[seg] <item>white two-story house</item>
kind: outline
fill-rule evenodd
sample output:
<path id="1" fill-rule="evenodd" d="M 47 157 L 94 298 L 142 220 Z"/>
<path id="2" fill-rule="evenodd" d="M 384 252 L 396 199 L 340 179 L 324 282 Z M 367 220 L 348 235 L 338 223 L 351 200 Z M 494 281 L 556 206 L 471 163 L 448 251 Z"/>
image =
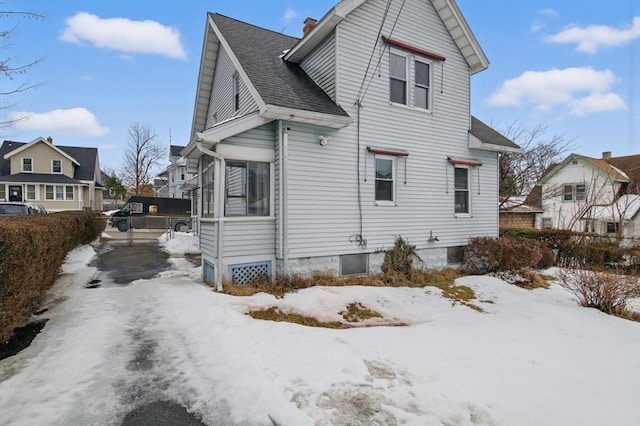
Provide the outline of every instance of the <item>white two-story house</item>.
<path id="1" fill-rule="evenodd" d="M 612 157 L 610 152 L 604 152 L 600 159 L 577 154 L 572 154 L 546 172 L 527 199 L 526 203 L 532 203 L 542 208 L 542 212 L 536 215 L 536 227 L 541 228 L 570 229 L 568 230 L 614 236 L 628 244 L 640 239 L 640 155 Z"/>
<path id="2" fill-rule="evenodd" d="M 317 269 L 341 275 L 379 273 L 384 249 L 390 248 L 398 235 L 416 246 L 430 268 L 457 261 L 461 247 L 473 236 L 496 236 L 498 232 L 498 156 L 501 151 L 518 150 L 518 146 L 470 115 L 470 76 L 489 67 L 486 57 L 453 0 L 416 0 L 390 3 L 383 0 L 345 0 L 335 5 L 321 20 L 305 20 L 304 36 L 298 39 L 214 13 L 207 14 L 190 143 L 180 152 L 187 160 L 189 171 L 198 171 L 199 231 L 205 280 L 220 283 L 227 278 L 243 284 L 260 275 L 307 274 Z"/>

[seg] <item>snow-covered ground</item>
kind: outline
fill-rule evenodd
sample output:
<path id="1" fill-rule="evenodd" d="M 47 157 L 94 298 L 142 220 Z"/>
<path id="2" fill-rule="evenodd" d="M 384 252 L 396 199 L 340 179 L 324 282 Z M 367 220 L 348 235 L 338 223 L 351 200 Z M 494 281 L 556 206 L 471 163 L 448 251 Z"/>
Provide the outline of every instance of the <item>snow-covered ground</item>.
<path id="1" fill-rule="evenodd" d="M 118 424 L 127 411 L 139 404 L 161 399 L 175 400 L 202 417 L 206 424 L 287 425 L 617 425 L 640 425 L 640 325 L 578 306 L 561 286 L 527 291 L 490 277 L 463 277 L 458 282 L 475 288 L 483 314 L 461 305 L 454 306 L 434 288 L 313 287 L 278 299 L 264 293 L 249 297 L 236 297 L 217 293 L 199 281 L 200 270 L 176 254 L 173 269 L 149 280 L 140 280 L 125 287 L 83 288 L 97 271 L 87 265 L 94 254 L 93 247 L 85 246 L 72 252 L 54 289 L 46 327 L 27 350 L 0 362 L 0 423 L 6 425 L 91 425 Z M 306 327 L 289 323 L 254 320 L 245 313 L 253 309 L 274 306 L 289 312 L 302 312 L 326 321 L 342 320 L 339 314 L 350 302 L 358 302 L 384 315 L 387 320 L 409 324 L 401 327 L 363 327 L 339 330 Z M 196 252 L 188 234 L 181 234 L 164 244 L 171 253 Z"/>

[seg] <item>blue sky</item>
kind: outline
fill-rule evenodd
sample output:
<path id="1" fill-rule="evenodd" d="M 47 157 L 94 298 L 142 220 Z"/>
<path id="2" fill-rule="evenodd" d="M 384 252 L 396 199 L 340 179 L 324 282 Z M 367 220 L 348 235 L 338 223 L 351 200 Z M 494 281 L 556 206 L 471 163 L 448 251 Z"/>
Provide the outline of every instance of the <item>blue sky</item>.
<path id="1" fill-rule="evenodd" d="M 308 16 L 319 18 L 335 4 L 337 0 L 255 0 L 63 1 L 0 0 L 0 10 L 25 10 L 46 14 L 45 20 L 22 20 L 11 37 L 0 50 L 3 59 L 10 57 L 13 64 L 24 64 L 40 57 L 45 58 L 26 74 L 9 81 L 3 76 L 0 80 L 0 91 L 7 91 L 21 84 L 40 84 L 32 90 L 0 99 L 0 122 L 29 114 L 29 119 L 0 130 L 0 139 L 28 141 L 40 136 L 52 136 L 59 145 L 99 147 L 102 168 L 120 169 L 130 124 L 137 122 L 154 128 L 163 144 L 186 145 L 189 139 L 199 65 L 207 11 L 216 12 L 260 26 L 295 36 L 301 36 L 302 22 Z M 546 125 L 548 138 L 558 133 L 574 139 L 574 151 L 599 158 L 602 151 L 611 151 L 616 156 L 640 153 L 640 2 L 636 0 L 613 0 L 606 2 L 591 0 L 458 0 L 458 5 L 491 63 L 489 69 L 472 76 L 472 114 L 501 130 L 514 123 L 530 127 Z M 2 18 L 0 24 L 3 28 L 14 20 Z"/>

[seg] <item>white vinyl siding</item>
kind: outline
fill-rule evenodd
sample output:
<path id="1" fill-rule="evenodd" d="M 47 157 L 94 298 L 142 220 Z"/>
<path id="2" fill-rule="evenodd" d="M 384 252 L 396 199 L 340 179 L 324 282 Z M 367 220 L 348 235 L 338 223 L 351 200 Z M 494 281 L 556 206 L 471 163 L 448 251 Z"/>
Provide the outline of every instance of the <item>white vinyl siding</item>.
<path id="1" fill-rule="evenodd" d="M 250 261 L 257 260 L 252 257 L 257 254 L 275 256 L 276 234 L 274 219 L 270 217 L 258 216 L 247 216 L 245 217 L 234 217 L 226 218 L 224 224 L 224 258 L 235 257 L 250 257 Z M 224 144 L 250 148 L 269 149 L 274 149 L 276 136 L 274 132 L 275 125 L 270 123 L 223 141 Z M 216 259 L 218 255 L 218 245 L 219 223 L 210 221 L 205 218 L 200 224 L 200 234 L 201 250 L 204 258 Z M 269 173 L 270 181 L 273 184 L 272 167 L 270 167 Z M 237 161 L 230 158 L 225 163 Z M 213 159 L 211 159 L 211 168 L 213 168 Z M 271 191 L 269 197 L 273 197 L 273 191 Z M 240 157 L 239 161 L 244 161 Z M 234 263 L 244 263 L 238 261 Z"/>
<path id="2" fill-rule="evenodd" d="M 206 122 L 205 129 L 212 127 L 216 123 L 226 120 L 237 114 L 242 115 L 257 110 L 258 106 L 245 84 L 239 76 L 232 62 L 224 48 L 221 47 L 218 52 L 217 63 L 214 76 L 212 92 L 210 97 L 208 115 Z M 237 112 L 234 108 L 234 77 L 238 75 L 238 86 L 239 94 L 238 99 L 240 108 Z"/>
<path id="3" fill-rule="evenodd" d="M 325 93 L 335 101 L 335 58 L 336 38 L 334 32 L 329 37 L 320 44 L 317 48 L 301 61 L 300 65 L 303 69 Z"/>
<path id="4" fill-rule="evenodd" d="M 363 236 L 367 241 L 366 251 L 373 252 L 376 248 L 392 246 L 394 235 L 401 235 L 421 249 L 466 245 L 470 236 L 498 235 L 497 153 L 468 149 L 470 81 L 469 68 L 430 2 L 407 1 L 393 33 L 393 38 L 446 57 L 445 77 L 442 94 L 440 90 L 443 67 L 432 65 L 430 85 L 436 88 L 431 95 L 431 115 L 420 109 L 394 107 L 389 105 L 389 78 L 377 78 L 380 70 L 385 76 L 389 69 L 388 54 L 383 54 L 379 69 L 369 76 L 367 93 L 360 110 L 360 153 L 357 149 L 357 126 L 353 125 L 337 131 L 289 122 L 289 144 L 288 193 L 289 257 L 296 258 L 360 253 L 363 249 L 348 239 L 360 231 L 358 196 L 358 170 L 356 166 L 359 159 Z M 355 102 L 374 45 L 387 2 L 366 2 L 342 20 L 336 31 L 336 98 L 342 107 L 355 120 L 358 114 Z M 398 203 L 395 208 L 381 208 L 375 205 L 375 156 L 365 150 L 367 145 L 407 151 L 411 156 L 397 160 L 396 197 Z M 472 172 L 473 218 L 452 218 L 454 205 L 453 170 L 446 157 L 472 158 L 482 162 L 482 166 Z M 382 33 L 388 35 L 402 2 L 392 2 Z M 318 134 L 330 136 L 331 142 L 325 147 L 318 145 Z M 436 244 L 427 242 L 430 229 L 440 239 Z"/>

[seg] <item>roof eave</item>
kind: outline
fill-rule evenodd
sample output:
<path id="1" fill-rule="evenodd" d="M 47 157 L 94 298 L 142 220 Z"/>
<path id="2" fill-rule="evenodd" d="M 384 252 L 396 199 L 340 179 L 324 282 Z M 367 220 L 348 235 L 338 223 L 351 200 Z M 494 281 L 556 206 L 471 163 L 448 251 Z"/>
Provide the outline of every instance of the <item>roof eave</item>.
<path id="1" fill-rule="evenodd" d="M 343 0 L 327 12 L 309 33 L 308 33 L 285 54 L 284 60 L 298 63 L 332 32 L 336 27 L 347 15 L 365 2 L 367 0 Z"/>
<path id="2" fill-rule="evenodd" d="M 263 118 L 273 120 L 281 120 L 304 123 L 311 124 L 336 129 L 340 129 L 349 126 L 353 121 L 350 116 L 337 115 L 290 108 L 273 105 L 267 105 L 265 111 L 262 115 Z"/>
<path id="3" fill-rule="evenodd" d="M 488 143 L 482 141 L 471 133 L 469 133 L 468 147 L 472 149 L 476 149 L 488 151 L 501 152 L 506 152 L 521 153 L 522 149 L 519 147 L 510 147 L 497 144 Z"/>
<path id="4" fill-rule="evenodd" d="M 469 67 L 471 75 L 480 72 L 489 67 L 489 61 L 457 5 L 455 0 L 432 0 L 433 5 L 445 26 L 451 35 L 456 45 L 464 57 Z M 453 37 L 457 33 L 461 33 L 460 37 Z"/>

